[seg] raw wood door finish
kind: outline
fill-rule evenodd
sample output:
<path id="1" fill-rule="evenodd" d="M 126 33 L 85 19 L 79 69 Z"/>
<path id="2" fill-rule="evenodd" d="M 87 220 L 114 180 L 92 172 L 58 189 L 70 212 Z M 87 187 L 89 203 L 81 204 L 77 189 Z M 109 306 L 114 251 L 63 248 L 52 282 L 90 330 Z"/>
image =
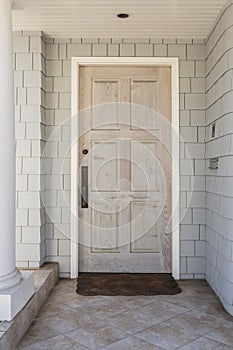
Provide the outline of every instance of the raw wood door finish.
<path id="1" fill-rule="evenodd" d="M 162 115 L 169 125 L 171 120 L 171 67 L 116 67 L 112 66 L 104 67 L 80 67 L 79 129 L 80 133 L 79 176 L 81 180 L 81 166 L 88 166 L 88 208 L 81 208 L 81 192 L 79 206 L 80 229 L 79 248 L 79 272 L 137 272 L 141 273 L 172 272 L 172 250 L 171 234 L 167 229 L 171 211 L 171 158 L 166 146 L 170 149 L 171 140 L 170 131 L 162 129 L 164 124 L 158 115 Z M 82 150 L 89 150 L 86 155 Z"/>

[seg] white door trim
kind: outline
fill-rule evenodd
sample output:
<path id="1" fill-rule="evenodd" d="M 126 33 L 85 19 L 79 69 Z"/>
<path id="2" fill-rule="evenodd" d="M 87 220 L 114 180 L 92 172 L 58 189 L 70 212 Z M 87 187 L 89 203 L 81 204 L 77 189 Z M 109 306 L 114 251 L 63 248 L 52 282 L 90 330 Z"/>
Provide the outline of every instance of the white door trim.
<path id="1" fill-rule="evenodd" d="M 175 279 L 180 279 L 180 268 L 179 229 L 179 135 L 179 65 L 178 58 L 153 58 L 145 57 L 141 58 L 137 57 L 72 57 L 72 107 L 71 130 L 71 138 L 72 142 L 71 149 L 71 278 L 77 278 L 79 270 L 78 265 L 78 241 L 79 237 L 78 226 L 78 161 L 79 147 L 78 142 L 74 142 L 78 139 L 79 130 L 78 129 L 78 121 L 75 117 L 78 113 L 79 89 L 79 70 L 80 66 L 104 66 L 111 65 L 120 66 L 124 65 L 151 66 L 170 66 L 172 73 L 172 123 L 174 132 L 172 134 L 172 156 L 173 160 L 172 165 L 172 274 Z"/>

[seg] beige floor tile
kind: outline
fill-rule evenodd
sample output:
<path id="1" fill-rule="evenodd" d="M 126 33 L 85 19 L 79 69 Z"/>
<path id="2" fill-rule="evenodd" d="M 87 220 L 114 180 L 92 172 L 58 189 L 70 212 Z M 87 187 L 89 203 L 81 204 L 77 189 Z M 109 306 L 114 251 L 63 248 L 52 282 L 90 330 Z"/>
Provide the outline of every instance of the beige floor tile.
<path id="1" fill-rule="evenodd" d="M 103 300 L 103 297 L 97 296 L 83 296 L 79 295 L 76 293 L 68 293 L 60 297 L 64 305 L 65 306 L 73 308 L 77 308 L 81 306 L 81 305 L 85 305 L 89 303 L 95 303 Z M 107 299 L 106 300 L 107 302 Z"/>
<path id="2" fill-rule="evenodd" d="M 76 341 L 65 336 L 61 335 L 56 337 L 48 339 L 48 341 L 43 342 L 39 343 L 42 345 L 42 349 L 45 350 L 49 349 L 54 350 L 87 350 L 89 349 L 85 347 Z"/>
<path id="3" fill-rule="evenodd" d="M 34 343 L 28 346 L 19 345 L 16 350 L 43 350 L 43 348 L 41 344 L 39 343 Z"/>
<path id="4" fill-rule="evenodd" d="M 213 316 L 222 318 L 223 319 L 227 321 L 233 322 L 233 316 L 229 315 L 225 310 L 222 305 L 219 301 L 216 301 L 216 302 L 205 305 L 202 306 L 197 308 L 200 312 L 201 311 L 205 312 Z"/>
<path id="5" fill-rule="evenodd" d="M 59 282 L 55 287 L 53 292 L 56 293 L 57 297 L 59 295 L 63 295 L 63 294 L 71 292 L 75 293 L 76 289 L 76 284 L 74 280 L 64 279 L 63 279 L 59 281 Z"/>
<path id="6" fill-rule="evenodd" d="M 199 334 L 193 332 L 188 330 L 177 327 L 166 322 L 158 324 L 147 329 L 135 335 L 137 337 L 153 344 L 161 347 L 167 350 L 173 350 L 191 341 L 200 337 Z"/>
<path id="7" fill-rule="evenodd" d="M 77 341 L 90 349 L 97 349 L 117 341 L 126 337 L 128 335 L 119 330 L 108 325 L 100 321 L 97 323 L 93 322 L 92 324 L 82 326 L 78 329 L 74 331 L 67 333 L 66 336 Z"/>
<path id="8" fill-rule="evenodd" d="M 47 325 L 42 324 L 41 322 L 35 321 L 34 321 L 24 336 L 20 344 L 21 347 L 24 347 L 29 346 L 35 343 L 40 343 L 38 342 L 43 341 L 53 337 L 59 335 L 59 333 L 53 329 L 52 329 Z"/>
<path id="9" fill-rule="evenodd" d="M 178 349 L 181 350 L 232 350 L 233 348 L 227 345 L 222 344 L 218 342 L 202 337 L 192 342 L 187 344 L 180 348 Z"/>
<path id="10" fill-rule="evenodd" d="M 51 315 L 42 319 L 39 319 L 39 322 L 45 326 L 49 326 L 52 329 L 62 334 L 64 334 L 80 327 L 88 326 L 89 325 L 93 323 L 92 319 L 93 319 L 97 322 L 98 320 L 93 317 L 90 316 L 92 315 L 87 315 L 81 312 L 79 312 L 74 310 L 70 310 L 56 315 Z"/>
<path id="11" fill-rule="evenodd" d="M 212 295 L 208 296 L 208 294 L 202 294 L 200 295 L 195 292 L 191 294 L 182 294 L 172 296 L 168 298 L 163 296 L 162 300 L 168 301 L 177 305 L 182 306 L 190 310 L 195 309 L 197 309 L 201 307 L 209 306 L 216 302 L 219 303 L 219 300 L 215 298 L 217 297 Z"/>
<path id="12" fill-rule="evenodd" d="M 217 318 L 208 314 L 194 310 L 187 313 L 183 314 L 168 321 L 169 324 L 177 326 L 197 333 L 201 335 L 203 335 L 206 333 L 224 323 L 223 319 L 219 318 Z"/>
<path id="13" fill-rule="evenodd" d="M 161 348 L 159 347 L 144 341 L 138 338 L 133 337 L 129 337 L 129 338 L 124 339 L 114 343 L 105 347 L 101 348 L 101 350 L 161 350 Z"/>
<path id="14" fill-rule="evenodd" d="M 179 285 L 182 289 L 182 290 L 186 289 L 199 290 L 202 288 L 207 288 L 209 289 L 210 287 L 207 281 L 203 279 L 195 279 L 197 280 L 191 279 L 187 279 L 185 280 L 181 280 L 179 281 Z"/>
<path id="15" fill-rule="evenodd" d="M 132 309 L 134 310 L 128 310 L 121 313 L 105 320 L 105 322 L 117 328 L 122 331 L 129 332 L 127 333 L 133 334 L 149 327 L 159 322 L 156 319 L 150 315 L 148 315 L 141 313 L 136 310 Z"/>
<path id="16" fill-rule="evenodd" d="M 229 325 L 224 324 L 224 325 L 221 326 L 215 329 L 209 333 L 205 335 L 206 338 L 214 340 L 219 342 L 233 347 L 233 326 L 229 324 Z"/>
<path id="17" fill-rule="evenodd" d="M 95 302 L 93 302 L 83 305 L 82 305 L 75 310 L 83 312 L 89 315 L 93 315 L 97 318 L 101 320 L 103 320 L 109 317 L 111 317 L 120 313 L 126 310 L 126 308 L 122 305 L 107 301 L 103 300 L 99 301 Z"/>
<path id="18" fill-rule="evenodd" d="M 155 301 L 158 301 L 160 296 L 115 296 L 117 297 L 112 297 L 111 301 L 117 303 L 130 309 L 137 308 L 141 306 L 143 306 Z"/>
<path id="19" fill-rule="evenodd" d="M 89 349 L 85 347 L 74 340 L 73 340 L 62 335 L 61 335 L 54 337 L 42 342 L 34 344 L 34 345 L 24 348 L 21 347 L 17 349 L 19 350 L 87 350 Z"/>
<path id="20" fill-rule="evenodd" d="M 185 308 L 174 304 L 162 301 L 157 301 L 144 306 L 137 309 L 137 310 L 147 315 L 151 315 L 157 322 L 161 322 L 169 319 L 173 317 L 184 313 L 188 311 L 189 310 Z"/>
<path id="21" fill-rule="evenodd" d="M 37 316 L 37 318 L 41 318 L 46 316 L 56 314 L 60 314 L 68 310 L 69 308 L 70 310 L 72 309 L 60 301 L 52 301 L 49 299 L 50 300 L 46 302 L 40 310 Z"/>

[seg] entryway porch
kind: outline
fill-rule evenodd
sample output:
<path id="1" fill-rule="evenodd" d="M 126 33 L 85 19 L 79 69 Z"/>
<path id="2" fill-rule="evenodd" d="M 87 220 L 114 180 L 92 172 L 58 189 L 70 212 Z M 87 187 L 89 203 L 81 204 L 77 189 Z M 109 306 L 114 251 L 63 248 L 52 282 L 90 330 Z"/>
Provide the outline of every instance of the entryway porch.
<path id="1" fill-rule="evenodd" d="M 180 210 L 179 275 L 181 279 L 206 279 L 217 294 L 228 313 L 233 313 L 233 278 L 232 229 L 233 225 L 232 204 L 233 193 L 232 140 L 232 69 L 233 65 L 232 20 L 232 1 L 196 2 L 175 3 L 179 8 L 172 11 L 176 25 L 173 33 L 170 26 L 157 26 L 155 30 L 142 31 L 141 27 L 133 32 L 121 25 L 121 36 L 117 36 L 117 31 L 98 33 L 97 37 L 88 34 L 88 27 L 85 35 L 79 31 L 78 35 L 61 25 L 64 33 L 56 32 L 61 22 L 56 19 L 56 28 L 51 28 L 53 10 L 47 9 L 45 16 L 41 15 L 46 5 L 41 0 L 39 12 L 36 2 L 25 2 L 25 7 L 17 1 L 13 13 L 15 19 L 14 26 L 13 67 L 11 63 L 11 44 L 10 1 L 1 0 L 1 22 L 0 40 L 2 52 L 0 57 L 1 69 L 1 149 L 0 159 L 1 169 L 0 187 L 1 191 L 0 222 L 0 288 L 7 295 L 9 289 L 15 286 L 20 295 L 23 289 L 22 278 L 16 267 L 30 269 L 39 268 L 46 262 L 58 261 L 60 269 L 60 277 L 69 277 L 75 267 L 71 265 L 71 212 L 70 208 L 71 176 L 70 144 L 71 138 L 70 116 L 71 112 L 71 57 L 81 57 L 119 56 L 124 57 L 174 57 L 179 60 L 180 134 L 184 141 L 180 149 Z M 207 336 L 213 329 L 206 328 L 206 347 L 221 348 L 228 337 L 228 326 L 219 331 L 220 321 L 226 317 L 219 311 L 214 336 Z M 24 293 L 24 300 L 16 298 L 19 303 L 11 314 L 12 319 L 34 292 L 31 278 L 28 293 Z M 171 11 L 168 3 L 166 8 L 161 10 L 160 22 L 167 23 L 163 16 Z M 17 169 L 14 163 L 15 150 L 14 135 L 14 126 L 16 126 L 17 151 Z M 211 308 L 219 310 L 219 303 L 214 298 Z M 206 292 L 212 301 L 213 292 L 206 286 Z M 163 304 L 163 298 L 156 297 L 153 303 Z M 30 23 L 24 18 L 29 13 L 33 15 Z M 7 316 L 9 311 L 13 299 L 8 299 Z M 17 193 L 17 212 L 15 213 L 15 189 Z M 192 308 L 178 305 L 187 309 L 183 314 L 189 314 Z M 58 18 L 64 8 L 57 6 Z M 38 26 L 38 21 L 46 18 L 49 20 Z M 202 282 L 193 282 L 193 286 L 197 283 L 202 291 Z M 36 27 L 33 21 L 38 14 Z M 194 333 L 202 336 L 197 328 Z M 15 172 L 17 176 L 17 184 L 15 188 Z M 15 238 L 15 215 L 17 228 Z M 177 14 L 182 14 L 183 23 Z M 153 335 L 153 324 L 149 329 Z M 206 296 L 203 301 L 209 305 Z M 189 7 L 182 11 L 186 3 Z M 66 282 L 69 287 L 74 282 Z M 206 311 L 208 321 L 210 311 Z M 15 88 L 15 101 L 12 97 Z M 206 323 L 202 318 L 203 329 Z M 196 291 L 195 300 L 199 300 Z M 15 120 L 13 109 L 15 104 Z M 72 27 L 76 21 L 71 21 Z M 14 85 L 12 77 L 14 70 Z M 15 255 L 15 240 L 17 246 Z M 112 326 L 121 332 L 117 326 Z M 49 6 L 55 5 L 50 1 Z"/>
<path id="2" fill-rule="evenodd" d="M 202 280 L 188 281 L 180 281 L 179 284 L 182 289 L 182 293 L 173 296 L 127 297 L 120 296 L 116 297 L 106 297 L 102 296 L 90 297 L 75 295 L 76 282 L 64 279 L 57 284 L 20 343 L 17 348 L 18 350 L 71 349 L 85 350 L 90 349 L 119 350 L 166 350 L 177 349 L 188 350 L 221 349 L 228 350 L 233 349 L 233 321 L 231 316 L 226 313 L 219 300 L 206 281 Z"/>

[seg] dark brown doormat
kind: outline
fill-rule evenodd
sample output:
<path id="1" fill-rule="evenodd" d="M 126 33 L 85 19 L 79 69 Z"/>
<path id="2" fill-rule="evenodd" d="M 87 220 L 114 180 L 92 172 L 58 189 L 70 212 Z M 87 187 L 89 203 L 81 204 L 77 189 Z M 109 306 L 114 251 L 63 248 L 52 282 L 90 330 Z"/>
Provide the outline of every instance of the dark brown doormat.
<path id="1" fill-rule="evenodd" d="M 142 295 L 146 296 L 151 295 L 157 295 L 161 294 L 166 295 L 172 295 L 180 293 L 182 291 L 174 279 L 171 274 L 167 274 L 163 273 L 159 274 L 145 274 L 137 273 L 133 274 L 129 273 L 80 273 L 77 282 L 77 293 L 84 296 L 95 296 L 99 295 L 108 296 L 115 296 L 119 295 L 124 296 L 131 296 Z"/>

